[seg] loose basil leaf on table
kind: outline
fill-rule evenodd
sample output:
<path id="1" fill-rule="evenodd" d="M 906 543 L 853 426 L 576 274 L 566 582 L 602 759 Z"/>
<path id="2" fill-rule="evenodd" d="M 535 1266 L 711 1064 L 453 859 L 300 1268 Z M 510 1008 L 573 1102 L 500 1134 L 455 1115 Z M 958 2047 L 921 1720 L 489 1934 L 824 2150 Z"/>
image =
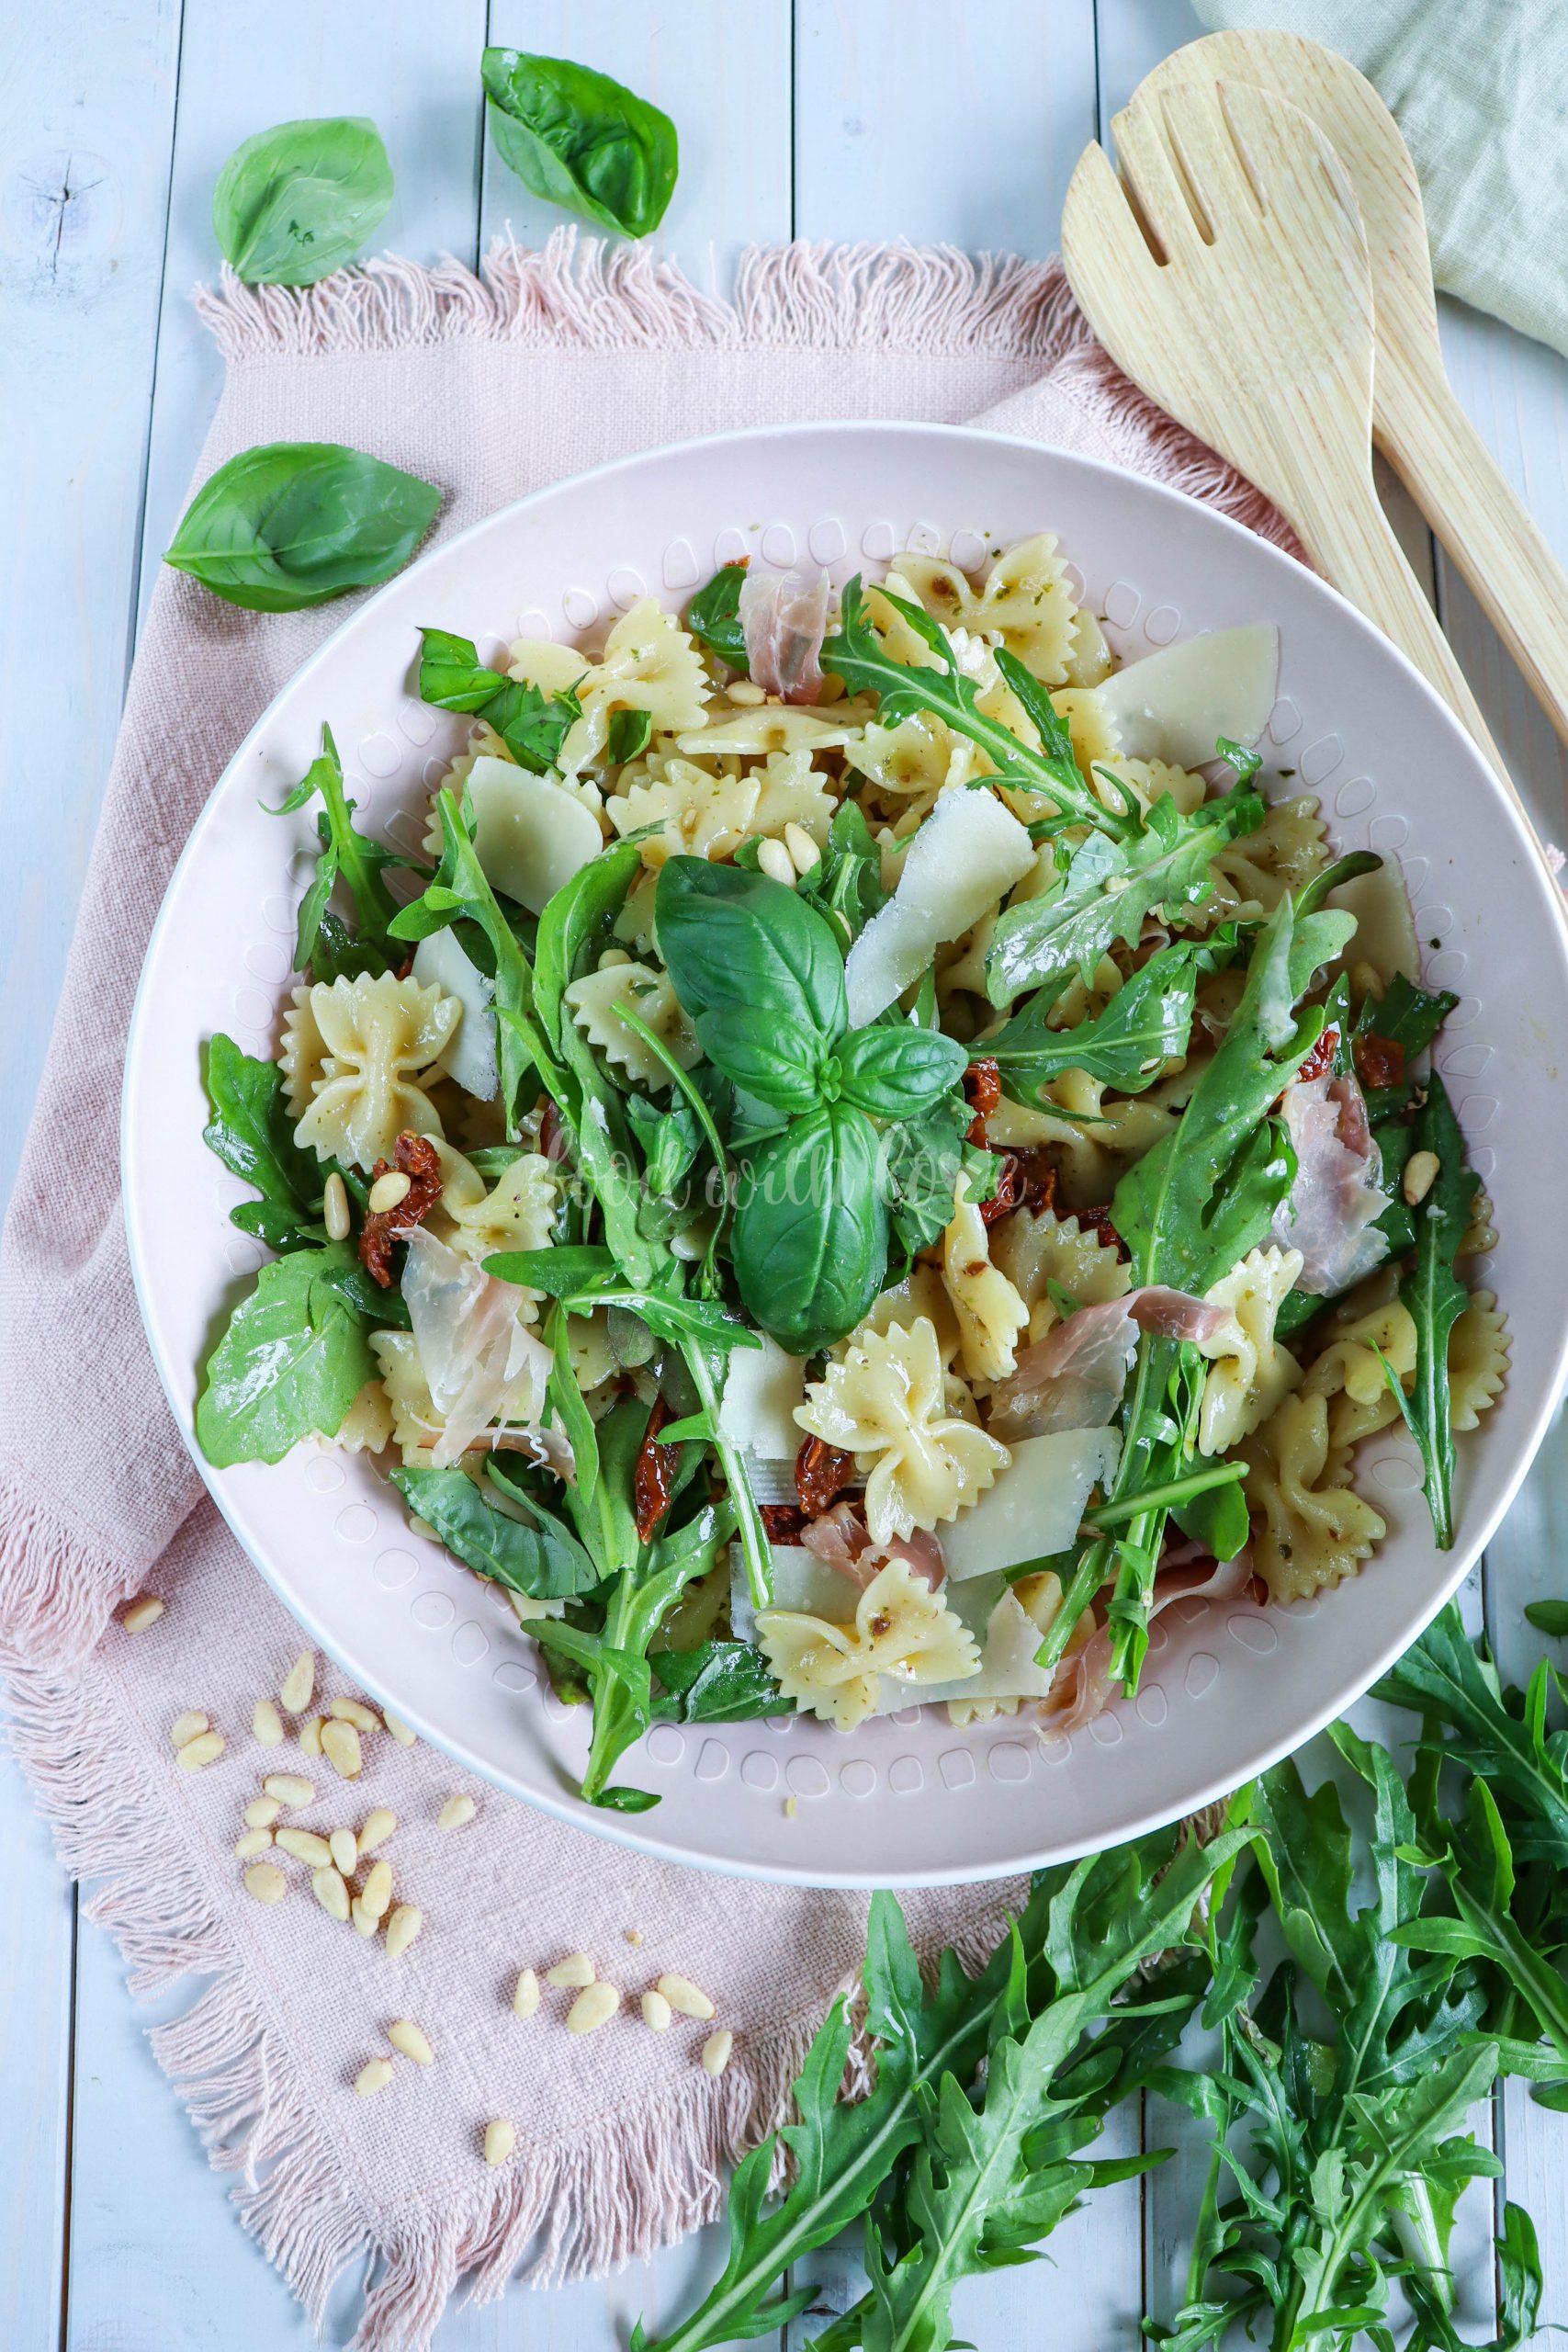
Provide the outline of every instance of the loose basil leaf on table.
<path id="1" fill-rule="evenodd" d="M 222 255 L 246 283 L 310 286 L 351 260 L 383 220 L 393 199 L 393 176 L 385 146 L 374 123 L 364 118 L 329 118 L 282 122 L 244 140 L 221 168 L 213 195 L 213 226 Z"/>
<path id="2" fill-rule="evenodd" d="M 498 151 L 535 196 L 635 239 L 645 237 L 660 223 L 674 188 L 679 163 L 676 128 L 665 113 L 607 75 L 573 62 L 492 46 L 483 52 L 480 74 L 490 103 L 490 123 Z"/>
<path id="3" fill-rule="evenodd" d="M 303 1437 L 335 1434 L 361 1389 L 378 1374 L 368 1339 L 369 1318 L 362 1310 L 355 1278 L 364 1273 L 347 1243 L 296 1250 L 261 1268 L 254 1289 L 239 1304 L 208 1363 L 206 1383 L 194 1414 L 197 1436 L 209 1461 L 219 1467 L 252 1461 L 276 1463 Z"/>
<path id="4" fill-rule="evenodd" d="M 186 511 L 164 558 L 225 601 L 253 611 L 277 612 L 301 610 L 390 578 L 409 560 L 434 520 L 443 494 L 434 487 L 368 454 L 333 443 L 274 443 L 238 453 L 209 477 Z"/>

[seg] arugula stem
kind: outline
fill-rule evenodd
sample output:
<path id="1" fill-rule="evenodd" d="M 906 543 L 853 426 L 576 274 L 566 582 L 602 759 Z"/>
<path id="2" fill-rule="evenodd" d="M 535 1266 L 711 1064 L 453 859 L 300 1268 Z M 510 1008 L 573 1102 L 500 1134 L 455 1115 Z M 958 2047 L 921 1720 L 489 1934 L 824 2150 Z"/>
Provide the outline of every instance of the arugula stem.
<path id="1" fill-rule="evenodd" d="M 727 1482 L 737 1518 L 737 1533 L 746 1567 L 750 1598 L 755 1608 L 768 1607 L 773 1599 L 771 1547 L 739 1451 L 723 1431 L 719 1422 L 720 1390 L 715 1377 L 714 1358 L 699 1339 L 682 1340 L 682 1352 L 714 1431 L 713 1445 Z"/>
<path id="2" fill-rule="evenodd" d="M 338 855 L 339 870 L 354 899 L 361 929 L 384 937 L 399 910 L 382 880 L 377 865 L 367 854 L 365 843 L 355 829 L 344 787 L 342 766 L 330 727 L 323 723 L 322 737 L 327 758 L 318 763 L 317 782 L 328 812 L 331 836 Z"/>
<path id="3" fill-rule="evenodd" d="M 1084 1514 L 1085 1521 L 1101 1529 L 1145 1512 L 1167 1511 L 1214 1487 L 1238 1482 L 1246 1476 L 1246 1465 L 1239 1462 L 1219 1461 L 1203 1469 L 1143 1490 L 1136 1495 L 1088 1509 Z"/>

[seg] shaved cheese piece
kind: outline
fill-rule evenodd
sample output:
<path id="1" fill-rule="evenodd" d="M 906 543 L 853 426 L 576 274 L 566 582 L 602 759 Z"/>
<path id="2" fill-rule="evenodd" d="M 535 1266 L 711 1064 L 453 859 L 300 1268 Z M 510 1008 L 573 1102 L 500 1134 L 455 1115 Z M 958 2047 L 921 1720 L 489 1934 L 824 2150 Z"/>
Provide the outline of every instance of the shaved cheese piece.
<path id="1" fill-rule="evenodd" d="M 771 1544 L 773 1599 L 766 1606 L 817 1617 L 835 1623 L 851 1624 L 862 1592 L 852 1580 L 800 1545 Z M 732 1629 L 737 1640 L 757 1640 L 756 1613 L 751 1600 L 741 1546 L 731 1546 L 732 1583 L 730 1610 Z"/>
<path id="2" fill-rule="evenodd" d="M 493 1277 L 419 1227 L 406 1234 L 407 1258 L 401 1283 L 415 1347 L 433 1405 L 445 1425 L 430 1453 L 434 1467 L 451 1466 L 496 1419 L 537 1423 L 543 1411 L 551 1352 L 525 1326 L 523 1316 L 532 1304 L 530 1293 Z"/>
<path id="3" fill-rule="evenodd" d="M 1353 915 L 1358 928 L 1345 954 L 1348 963 L 1370 965 L 1385 989 L 1398 975 L 1417 985 L 1420 979 L 1420 953 L 1405 880 L 1397 864 L 1386 856 L 1381 867 L 1344 883 L 1328 896 L 1327 905 Z"/>
<path id="4" fill-rule="evenodd" d="M 950 1579 L 964 1581 L 1066 1549 L 1074 1541 L 1092 1487 L 1109 1481 L 1119 1459 L 1121 1437 L 1113 1427 L 1063 1431 L 1015 1442 L 1010 1464 L 943 1535 L 942 1547 Z"/>
<path id="5" fill-rule="evenodd" d="M 467 782 L 474 805 L 474 848 L 486 876 L 495 887 L 536 914 L 541 911 L 551 896 L 602 851 L 603 839 L 596 817 L 558 782 L 493 755 L 476 757 Z"/>
<path id="6" fill-rule="evenodd" d="M 967 931 L 1034 865 L 1035 851 L 1026 830 L 990 792 L 960 788 L 942 796 L 909 846 L 893 898 L 868 923 L 845 960 L 850 1024 L 860 1027 L 872 1021 L 930 967 L 936 948 Z"/>
<path id="7" fill-rule="evenodd" d="M 1118 672 L 1093 690 L 1097 707 L 1109 721 L 1122 756 L 1193 768 L 1213 759 L 1218 736 L 1249 747 L 1261 736 L 1276 698 L 1279 665 L 1279 634 L 1273 624 L 1253 624 L 1206 635 L 1165 649 Z"/>
<path id="8" fill-rule="evenodd" d="M 800 1443 L 800 1433 L 794 1418 L 795 1408 L 805 1402 L 804 1377 L 806 1359 L 790 1355 L 763 1333 L 760 1349 L 734 1348 L 717 1415 L 719 1430 L 735 1445 L 767 1461 L 794 1460 Z"/>
<path id="9" fill-rule="evenodd" d="M 494 1100 L 499 1086 L 495 1017 L 492 1009 L 494 985 L 468 956 L 451 928 L 433 933 L 419 943 L 413 956 L 412 976 L 425 986 L 434 985 L 462 1005 L 462 1015 L 455 1037 L 440 1057 L 440 1064 L 462 1089 L 482 1101 Z"/>

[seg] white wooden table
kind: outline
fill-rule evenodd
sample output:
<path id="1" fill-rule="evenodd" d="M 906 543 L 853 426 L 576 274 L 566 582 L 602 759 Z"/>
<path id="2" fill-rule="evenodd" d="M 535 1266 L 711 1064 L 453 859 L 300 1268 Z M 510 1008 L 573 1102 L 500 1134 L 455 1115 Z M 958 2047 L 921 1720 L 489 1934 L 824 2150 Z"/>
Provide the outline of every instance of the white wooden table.
<path id="1" fill-rule="evenodd" d="M 8 1187 L 45 1048 L 140 616 L 219 390 L 219 368 L 186 298 L 215 265 L 209 210 L 215 173 L 239 139 L 278 119 L 341 112 L 373 116 L 389 141 L 399 181 L 385 243 L 421 258 L 446 250 L 470 262 L 505 221 L 534 243 L 555 221 L 498 162 L 484 138 L 477 63 L 486 40 L 576 57 L 611 71 L 671 110 L 682 135 L 682 175 L 659 243 L 717 288 L 747 242 L 902 236 L 1046 254 L 1055 243 L 1062 193 L 1076 157 L 1157 59 L 1201 30 L 1187 0 L 11 0 L 0 22 L 0 450 L 6 485 L 0 715 L 0 1194 Z M 310 2340 L 303 2317 L 239 2226 L 149 2054 L 111 1945 L 80 1919 L 14 1768 L 0 1763 L 0 2347 L 17 2352 L 277 2352 Z M 1170 2310 L 1180 2165 L 1106 2193 L 1058 2233 L 1055 2267 L 1007 2273 L 963 2299 L 960 2328 L 987 2351 L 1100 2352 L 1137 2344 L 1139 2313 Z M 1443 336 L 1461 396 L 1557 547 L 1568 558 L 1568 366 L 1540 347 L 1450 305 Z M 616 2280 L 448 2316 L 437 2342 L 447 2352 L 519 2346 L 609 2352 L 638 2309 L 665 2313 L 717 2256 L 712 2233 Z M 1568 768 L 1467 593 L 1406 507 L 1399 519 L 1495 733 L 1553 839 L 1568 838 Z M 1513 1669 L 1529 1652 L 1521 1603 L 1560 1578 L 1568 1498 L 1562 1440 L 1550 1444 L 1471 1597 Z M 1568 2127 L 1510 2092 L 1483 2122 L 1507 2154 L 1511 2190 L 1535 2211 L 1549 2261 L 1548 2317 L 1568 2316 L 1568 2237 L 1561 2186 Z M 1480 2199 L 1469 2222 L 1471 2333 L 1491 2333 L 1490 2211 Z M 328 2332 L 339 2343 L 353 2324 L 349 2281 Z M 826 2256 L 818 2271 L 829 2298 L 845 2267 Z"/>

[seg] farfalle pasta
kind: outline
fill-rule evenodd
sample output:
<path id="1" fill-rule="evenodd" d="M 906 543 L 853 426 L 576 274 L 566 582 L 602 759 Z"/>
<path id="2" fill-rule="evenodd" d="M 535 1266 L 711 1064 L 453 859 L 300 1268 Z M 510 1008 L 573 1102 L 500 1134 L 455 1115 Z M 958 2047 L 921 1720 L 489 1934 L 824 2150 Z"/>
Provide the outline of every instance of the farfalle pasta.
<path id="1" fill-rule="evenodd" d="M 412 978 L 367 975 L 314 985 L 307 993 L 308 1014 L 297 1004 L 287 1026 L 298 1037 L 308 1016 L 313 1041 L 297 1050 L 295 1085 L 304 1082 L 300 1055 L 310 1062 L 309 1100 L 295 1130 L 296 1141 L 323 1159 L 337 1159 L 367 1170 L 393 1153 L 400 1133 L 440 1134 L 440 1118 L 422 1080 L 438 1061 L 456 1031 L 460 1010 L 451 999 Z"/>
<path id="2" fill-rule="evenodd" d="M 993 1483 L 1009 1460 L 1008 1449 L 955 1409 L 932 1323 L 919 1316 L 911 1326 L 892 1323 L 884 1333 L 867 1331 L 825 1369 L 821 1381 L 807 1385 L 807 1402 L 795 1413 L 801 1430 L 854 1456 L 865 1478 L 865 1522 L 874 1541 L 886 1541 L 951 1519 Z"/>

